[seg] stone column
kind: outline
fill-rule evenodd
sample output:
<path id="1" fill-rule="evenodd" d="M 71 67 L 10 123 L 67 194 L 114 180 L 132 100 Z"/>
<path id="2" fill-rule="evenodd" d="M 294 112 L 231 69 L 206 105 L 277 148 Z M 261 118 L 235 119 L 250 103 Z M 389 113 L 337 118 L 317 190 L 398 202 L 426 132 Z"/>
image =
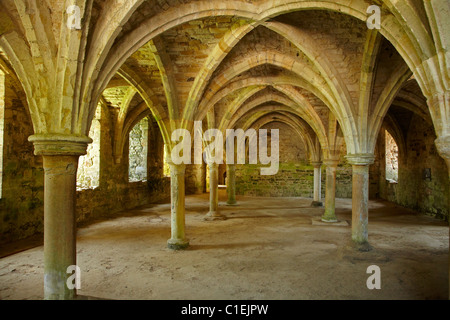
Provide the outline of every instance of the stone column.
<path id="1" fill-rule="evenodd" d="M 210 183 L 209 187 L 210 191 L 210 210 L 204 218 L 204 220 L 210 221 L 215 220 L 224 220 L 226 217 L 219 213 L 218 198 L 218 164 L 214 163 L 209 164 L 210 174 L 209 179 Z"/>
<path id="2" fill-rule="evenodd" d="M 313 165 L 314 169 L 314 197 L 311 206 L 316 207 L 322 207 L 323 205 L 322 201 L 321 200 L 321 167 L 322 163 L 320 162 L 312 162 L 311 164 Z"/>
<path id="3" fill-rule="evenodd" d="M 435 144 L 438 152 L 442 158 L 446 161 L 449 177 L 449 183 L 450 181 L 450 135 L 445 135 L 447 136 L 442 136 L 435 140 Z M 448 209 L 450 213 L 450 193 L 448 196 Z M 449 257 L 449 287 L 450 285 L 450 255 Z M 450 291 L 449 293 L 449 300 L 450 298 Z"/>
<path id="4" fill-rule="evenodd" d="M 374 162 L 374 154 L 355 154 L 346 156 L 349 162 L 352 166 L 352 240 L 357 244 L 368 244 L 368 211 L 369 189 L 369 165 Z"/>
<path id="5" fill-rule="evenodd" d="M 185 237 L 185 168 L 186 168 L 185 164 L 179 164 L 179 165 L 169 162 L 171 179 L 171 238 L 167 242 L 169 249 L 177 250 L 186 249 L 189 245 L 189 241 Z"/>
<path id="6" fill-rule="evenodd" d="M 79 156 L 86 154 L 87 144 L 93 142 L 89 137 L 49 134 L 47 135 L 36 135 L 29 137 L 29 141 L 34 143 L 35 154 L 43 156 L 44 180 L 44 299 L 52 300 L 74 299 L 76 295 L 76 289 L 68 289 L 67 280 L 73 273 L 67 273 L 68 267 L 76 265 L 76 223 L 75 212 L 76 190 L 76 177 Z"/>
<path id="7" fill-rule="evenodd" d="M 435 140 L 435 144 L 439 154 L 446 162 L 448 168 L 449 178 L 450 180 L 450 135 L 448 135 L 439 138 Z"/>
<path id="8" fill-rule="evenodd" d="M 337 166 L 340 160 L 328 159 L 323 162 L 326 166 L 326 178 L 325 201 L 325 211 L 321 221 L 328 222 L 338 222 L 335 213 L 335 204 L 336 182 L 336 174 Z"/>
<path id="9" fill-rule="evenodd" d="M 236 165 L 234 164 L 227 164 L 227 197 L 228 195 L 227 205 L 235 205 L 237 204 L 235 195 L 236 185 L 235 187 L 236 177 Z"/>

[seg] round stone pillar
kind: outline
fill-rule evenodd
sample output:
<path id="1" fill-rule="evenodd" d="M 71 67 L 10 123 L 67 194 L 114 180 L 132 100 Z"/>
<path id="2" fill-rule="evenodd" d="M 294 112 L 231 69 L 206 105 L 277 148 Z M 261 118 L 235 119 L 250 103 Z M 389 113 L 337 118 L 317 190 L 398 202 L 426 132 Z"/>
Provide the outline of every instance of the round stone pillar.
<path id="1" fill-rule="evenodd" d="M 446 135 L 446 136 L 439 137 L 439 138 L 435 140 L 435 144 L 438 151 L 438 152 L 442 158 L 446 161 L 449 178 L 449 183 L 450 181 L 450 135 Z M 448 195 L 448 209 L 450 213 L 450 195 Z M 450 255 L 449 257 L 449 288 L 450 286 Z M 449 300 L 450 298 L 450 291 L 449 293 Z"/>
<path id="2" fill-rule="evenodd" d="M 185 164 L 179 164 L 169 163 L 171 179 L 171 238 L 167 242 L 169 249 L 176 250 L 186 249 L 189 245 L 189 241 L 185 238 L 185 168 L 186 168 Z"/>
<path id="3" fill-rule="evenodd" d="M 446 161 L 449 177 L 450 180 L 450 135 L 448 135 L 439 138 L 435 140 L 435 144 L 438 152 L 442 158 Z"/>
<path id="4" fill-rule="evenodd" d="M 44 180 L 44 299 L 51 300 L 67 300 L 76 298 L 76 289 L 68 289 L 67 280 L 73 273 L 67 273 L 68 266 L 76 266 L 76 222 L 75 213 L 76 191 L 76 176 L 79 156 L 86 154 L 87 144 L 93 142 L 89 137 L 58 135 L 47 134 L 49 135 L 36 135 L 29 137 L 29 141 L 33 142 L 35 154 L 43 156 Z"/>
<path id="5" fill-rule="evenodd" d="M 336 173 L 337 167 L 339 160 L 328 159 L 323 162 L 326 166 L 326 178 L 325 201 L 325 211 L 322 217 L 322 221 L 327 222 L 338 222 L 335 213 L 335 204 L 336 182 Z"/>
<path id="6" fill-rule="evenodd" d="M 236 185 L 235 187 L 236 177 L 236 165 L 234 164 L 227 164 L 227 194 L 228 198 L 227 201 L 227 205 L 235 205 L 237 204 L 235 195 Z"/>
<path id="7" fill-rule="evenodd" d="M 352 240 L 357 244 L 368 244 L 368 211 L 369 189 L 369 165 L 374 163 L 374 154 L 356 154 L 346 156 L 349 162 L 352 166 Z"/>
<path id="8" fill-rule="evenodd" d="M 314 168 L 314 172 L 313 201 L 311 205 L 311 206 L 316 207 L 322 207 L 323 205 L 322 201 L 321 200 L 321 168 L 322 162 L 312 162 L 312 164 Z"/>
<path id="9" fill-rule="evenodd" d="M 204 220 L 210 221 L 215 220 L 224 220 L 225 216 L 219 213 L 218 188 L 218 164 L 214 163 L 209 164 L 210 175 L 209 177 L 210 185 L 209 187 L 210 191 L 210 210 L 204 218 Z"/>

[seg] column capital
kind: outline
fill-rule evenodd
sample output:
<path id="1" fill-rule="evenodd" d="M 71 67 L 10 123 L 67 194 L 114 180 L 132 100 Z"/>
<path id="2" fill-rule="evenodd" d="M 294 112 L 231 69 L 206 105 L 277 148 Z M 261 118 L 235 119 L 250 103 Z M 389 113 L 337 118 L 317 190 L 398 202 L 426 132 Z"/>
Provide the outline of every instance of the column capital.
<path id="1" fill-rule="evenodd" d="M 366 165 L 370 165 L 374 163 L 375 158 L 374 154 L 369 153 L 365 153 L 363 154 L 349 154 L 346 156 L 345 157 L 351 165 L 362 165 L 362 166 Z"/>
<path id="2" fill-rule="evenodd" d="M 337 167 L 339 163 L 339 160 L 337 159 L 324 159 L 323 164 L 327 166 L 328 167 Z"/>
<path id="3" fill-rule="evenodd" d="M 218 169 L 219 166 L 220 165 L 214 162 L 211 163 L 209 163 L 207 164 L 211 171 L 211 169 Z"/>
<path id="4" fill-rule="evenodd" d="M 444 135 L 446 136 L 442 136 L 435 140 L 435 143 L 437 150 L 441 157 L 448 161 L 450 160 L 450 135 Z"/>
<path id="5" fill-rule="evenodd" d="M 50 133 L 46 134 L 39 134 L 30 136 L 28 140 L 33 143 L 34 147 L 34 154 L 36 155 L 53 156 L 57 155 L 68 156 L 72 155 L 77 156 L 85 155 L 87 150 L 87 145 L 92 143 L 92 139 L 86 136 L 82 135 L 75 135 L 55 134 Z"/>
<path id="6" fill-rule="evenodd" d="M 311 161 L 310 164 L 315 168 L 320 168 L 322 166 L 322 162 L 320 161 Z"/>
<path id="7" fill-rule="evenodd" d="M 170 168 L 170 172 L 174 174 L 184 174 L 186 169 L 186 164 L 182 163 L 178 164 L 176 164 L 171 161 L 169 161 L 168 164 Z"/>

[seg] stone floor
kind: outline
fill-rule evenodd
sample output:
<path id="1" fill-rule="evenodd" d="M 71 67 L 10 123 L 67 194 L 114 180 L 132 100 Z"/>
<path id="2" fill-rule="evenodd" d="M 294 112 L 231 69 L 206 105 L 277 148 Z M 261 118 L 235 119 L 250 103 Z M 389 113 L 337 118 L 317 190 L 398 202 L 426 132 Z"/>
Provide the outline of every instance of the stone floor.
<path id="1" fill-rule="evenodd" d="M 318 219 L 323 212 L 323 208 L 310 208 L 311 199 L 297 198 L 275 198 L 237 197 L 239 206 L 225 206 L 225 190 L 220 190 L 221 210 L 229 219 L 209 222 L 201 220 L 208 210 L 208 194 L 187 197 L 186 232 L 191 244 L 189 250 L 172 252 L 165 247 L 170 234 L 170 204 L 158 204 L 124 213 L 112 220 L 97 222 L 78 230 L 77 254 L 78 264 L 81 269 L 81 288 L 78 293 L 84 296 L 111 299 L 350 299 L 448 299 L 449 228 L 447 223 L 423 216 L 390 203 L 381 201 L 370 201 L 369 238 L 373 251 L 360 253 L 349 245 L 351 230 L 351 199 L 337 199 L 337 216 L 341 223 L 335 225 L 321 224 Z M 0 299 L 41 299 L 43 295 L 43 247 L 39 246 L 0 259 Z M 366 285 L 367 269 L 372 264 L 381 268 L 381 290 L 369 290 Z"/>

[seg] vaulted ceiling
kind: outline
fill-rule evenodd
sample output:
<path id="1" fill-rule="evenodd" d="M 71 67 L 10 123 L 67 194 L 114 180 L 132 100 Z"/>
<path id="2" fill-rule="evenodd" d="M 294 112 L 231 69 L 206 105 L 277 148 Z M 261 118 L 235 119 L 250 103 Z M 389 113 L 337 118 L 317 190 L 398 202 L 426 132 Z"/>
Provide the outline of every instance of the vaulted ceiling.
<path id="1" fill-rule="evenodd" d="M 170 133 L 177 128 L 191 129 L 194 120 L 203 120 L 205 128 L 214 127 L 222 129 L 252 125 L 262 118 L 281 113 L 296 123 L 302 123 L 300 130 L 312 141 L 318 140 L 324 157 L 333 157 L 345 138 L 348 154 L 373 152 L 379 129 L 389 108 L 393 103 L 402 108 L 412 108 L 426 117 L 429 110 L 438 135 L 445 134 L 447 118 L 439 105 L 430 109 L 425 101 L 447 84 L 448 76 L 444 68 L 435 67 L 447 60 L 435 58 L 438 51 L 445 47 L 446 37 L 438 37 L 445 29 L 440 16 L 429 14 L 440 9 L 441 2 L 426 5 L 421 1 L 376 1 L 382 10 L 381 30 L 369 29 L 366 24 L 368 6 L 374 4 L 363 0 L 349 1 L 239 0 L 223 1 L 182 0 L 85 1 L 80 11 L 84 12 L 80 33 L 69 32 L 64 25 L 67 15 L 61 2 L 48 0 L 42 2 L 5 0 L 1 2 L 3 20 L 0 30 L 0 46 L 24 87 L 36 133 L 58 132 L 83 134 L 87 131 L 99 100 L 119 110 L 118 129 L 122 138 L 139 119 L 152 114 L 159 126 L 166 144 L 171 144 Z M 310 149 L 310 158 L 319 157 L 319 150 Z M 441 75 L 431 70 L 443 70 Z"/>
<path id="2" fill-rule="evenodd" d="M 403 60 L 391 44 L 379 35 L 376 46 L 367 48 L 370 37 L 366 24 L 354 17 L 334 12 L 315 10 L 288 13 L 268 20 L 256 26 L 252 21 L 228 16 L 208 17 L 183 23 L 168 30 L 146 43 L 128 58 L 111 81 L 103 95 L 110 104 L 130 112 L 141 107 L 141 112 L 134 112 L 134 117 L 148 116 L 148 108 L 142 107 L 146 96 L 150 96 L 152 102 L 149 106 L 156 114 L 163 110 L 173 119 L 203 120 L 204 128 L 213 127 L 222 130 L 229 128 L 249 128 L 263 119 L 274 117 L 277 121 L 289 119 L 306 138 L 311 158 L 319 157 L 321 152 L 314 147 L 316 136 L 324 150 L 339 151 L 343 133 L 339 124 L 348 114 L 342 111 L 347 107 L 349 113 L 357 114 L 360 100 L 365 95 L 370 95 L 371 100 L 367 113 L 377 113 L 377 103 L 390 79 L 401 77 L 406 87 L 397 95 L 403 98 L 411 84 L 407 85 L 410 73 Z M 412 100 L 408 105 L 418 105 L 417 109 L 427 110 L 426 102 L 419 90 L 420 99 Z M 238 32 L 240 36 L 230 45 L 230 34 Z M 374 76 L 368 84 L 365 76 L 370 69 Z M 132 89 L 133 99 L 127 98 Z M 413 78 L 408 83 L 413 83 L 417 83 Z M 128 100 L 129 106 L 123 104 Z"/>

